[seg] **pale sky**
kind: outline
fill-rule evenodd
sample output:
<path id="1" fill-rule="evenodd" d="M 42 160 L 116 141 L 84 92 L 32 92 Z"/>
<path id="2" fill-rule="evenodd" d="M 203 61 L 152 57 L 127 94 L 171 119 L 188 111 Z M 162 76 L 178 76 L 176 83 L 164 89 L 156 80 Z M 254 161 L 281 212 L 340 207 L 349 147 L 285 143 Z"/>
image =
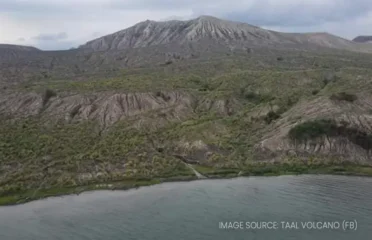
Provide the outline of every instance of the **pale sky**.
<path id="1" fill-rule="evenodd" d="M 0 43 L 4 43 L 36 46 L 41 49 L 50 50 L 68 49 L 72 47 L 76 47 L 92 39 L 124 29 L 144 20 L 189 19 L 204 15 L 211 15 L 220 18 L 239 21 L 278 31 L 293 32 L 328 32 L 351 40 L 358 35 L 372 35 L 372 0 L 120 0 L 0 0 Z"/>

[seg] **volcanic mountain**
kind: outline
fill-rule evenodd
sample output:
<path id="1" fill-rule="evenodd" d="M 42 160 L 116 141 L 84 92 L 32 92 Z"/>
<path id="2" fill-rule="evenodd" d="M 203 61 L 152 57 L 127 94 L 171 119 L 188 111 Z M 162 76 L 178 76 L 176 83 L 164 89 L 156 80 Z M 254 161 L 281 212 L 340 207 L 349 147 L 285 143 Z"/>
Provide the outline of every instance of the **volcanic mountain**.
<path id="1" fill-rule="evenodd" d="M 344 50 L 359 52 L 372 52 L 372 46 L 354 42 L 326 33 L 284 33 L 268 30 L 245 23 L 224 20 L 209 16 L 202 16 L 195 19 L 184 21 L 175 20 L 160 22 L 147 20 L 123 30 L 88 42 L 77 49 L 62 51 L 41 51 L 35 48 L 11 45 L 0 45 L 0 79 L 6 79 L 12 81 L 23 81 L 23 76 L 29 76 L 39 72 L 48 72 L 52 75 L 71 77 L 82 73 L 86 74 L 109 69 L 119 69 L 125 67 L 139 67 L 162 64 L 190 58 L 208 59 L 214 57 L 234 53 L 258 51 L 309 51 L 326 52 Z"/>
<path id="2" fill-rule="evenodd" d="M 80 49 L 88 49 L 96 51 L 117 50 L 171 44 L 180 44 L 200 42 L 204 44 L 213 44 L 217 42 L 230 46 L 248 45 L 252 46 L 276 46 L 299 47 L 306 48 L 310 46 L 315 47 L 322 47 L 343 49 L 359 51 L 361 50 L 355 43 L 327 33 L 307 33 L 303 34 L 293 33 L 282 33 L 268 30 L 244 23 L 224 20 L 209 16 L 202 16 L 198 18 L 186 21 L 180 21 L 176 20 L 161 22 L 152 21 L 148 20 L 137 24 L 129 28 L 91 41 L 80 47 Z"/>
<path id="3" fill-rule="evenodd" d="M 203 16 L 189 21 L 143 22 L 122 31 L 91 41 L 77 49 L 65 51 L 41 51 L 34 48 L 0 44 L 0 204 L 26 201 L 67 191 L 108 188 L 119 189 L 155 182 L 194 179 L 198 176 L 190 167 L 207 177 L 301 173 L 372 174 L 372 55 L 368 53 L 372 45 L 352 42 L 327 33 L 283 33 L 267 30 L 244 23 L 227 21 L 207 16 Z"/>

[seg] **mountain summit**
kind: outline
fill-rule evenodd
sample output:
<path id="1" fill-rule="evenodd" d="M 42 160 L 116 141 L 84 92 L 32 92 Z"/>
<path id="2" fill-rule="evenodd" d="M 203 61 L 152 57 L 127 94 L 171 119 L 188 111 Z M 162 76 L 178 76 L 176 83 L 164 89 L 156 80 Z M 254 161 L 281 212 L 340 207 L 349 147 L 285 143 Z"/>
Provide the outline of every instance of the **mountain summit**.
<path id="1" fill-rule="evenodd" d="M 92 49 L 96 51 L 113 50 L 144 47 L 171 43 L 175 42 L 178 43 L 195 42 L 207 38 L 210 40 L 223 41 L 235 41 L 265 39 L 277 39 L 274 33 L 248 24 L 226 21 L 210 16 L 202 16 L 198 18 L 186 21 L 171 20 L 171 21 L 158 22 L 149 20 L 141 22 L 129 28 L 97 39 L 89 42 L 81 47 Z"/>
<path id="2" fill-rule="evenodd" d="M 305 46 L 311 45 L 323 47 L 339 48 L 353 50 L 353 42 L 325 33 L 297 34 L 276 32 L 251 25 L 250 24 L 219 19 L 211 16 L 201 16 L 195 19 L 184 21 L 175 20 L 159 22 L 149 20 L 141 22 L 129 28 L 91 41 L 80 47 L 82 49 L 89 49 L 95 51 L 118 50 L 133 48 L 137 48 L 175 43 L 180 44 L 203 41 L 212 44 L 217 42 L 234 46 L 238 43 L 240 44 L 259 45 L 274 45 L 293 44 Z"/>

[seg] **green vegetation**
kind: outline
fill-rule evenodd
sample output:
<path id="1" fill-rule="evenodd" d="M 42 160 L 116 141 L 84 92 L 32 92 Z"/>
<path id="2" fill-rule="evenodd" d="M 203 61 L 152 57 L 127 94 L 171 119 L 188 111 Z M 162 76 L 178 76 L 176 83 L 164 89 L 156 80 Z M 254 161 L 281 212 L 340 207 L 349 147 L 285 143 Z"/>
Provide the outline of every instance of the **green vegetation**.
<path id="1" fill-rule="evenodd" d="M 331 100 L 340 101 L 344 101 L 353 102 L 357 100 L 357 96 L 353 94 L 351 94 L 344 92 L 340 92 L 342 93 L 332 94 L 330 98 Z"/>
<path id="2" fill-rule="evenodd" d="M 323 164 L 315 165 L 298 163 L 292 164 L 275 164 L 260 166 L 255 166 L 250 168 L 243 172 L 242 176 L 271 176 L 288 175 L 311 174 L 320 174 L 343 175 L 370 176 L 372 176 L 372 167 L 368 166 L 358 166 L 354 164 L 350 163 L 345 163 L 341 165 L 331 165 Z"/>
<path id="3" fill-rule="evenodd" d="M 57 96 L 57 93 L 50 89 L 47 89 L 43 91 L 42 98 L 42 106 L 45 107 L 45 106 L 49 100 L 51 98 Z"/>
<path id="4" fill-rule="evenodd" d="M 149 186 L 162 183 L 165 180 L 161 179 L 137 179 L 123 181 L 101 184 L 84 185 L 80 186 L 61 187 L 57 187 L 45 189 L 35 189 L 23 191 L 17 191 L 19 192 L 5 194 L 4 196 L 0 196 L 0 205 L 9 205 L 25 203 L 31 201 L 44 198 L 58 196 L 74 194 L 79 194 L 86 191 L 101 190 L 124 190 L 146 186 Z M 180 178 L 180 177 L 176 179 L 180 181 L 185 180 L 192 180 L 193 177 Z M 171 177 L 169 180 L 172 181 Z"/>
<path id="5" fill-rule="evenodd" d="M 316 119 L 318 120 L 308 121 L 297 125 L 289 131 L 289 137 L 293 140 L 306 140 L 313 139 L 324 136 L 333 135 L 337 130 L 337 125 L 334 120 L 324 119 Z"/>
<path id="6" fill-rule="evenodd" d="M 366 150 L 372 149 L 372 135 L 355 128 L 342 124 L 337 124 L 334 120 L 324 119 L 316 119 L 318 120 L 308 121 L 300 124 L 291 129 L 288 134 L 289 138 L 295 141 L 304 141 L 326 136 L 331 137 L 344 137 L 355 144 L 358 145 Z"/>
<path id="7" fill-rule="evenodd" d="M 312 95 L 317 95 L 319 92 L 319 90 L 313 90 L 312 93 Z"/>
<path id="8" fill-rule="evenodd" d="M 241 169 L 230 169 L 228 168 L 218 169 L 211 167 L 196 165 L 194 165 L 194 168 L 201 173 L 209 178 L 232 178 L 242 176 L 271 176 L 288 175 L 311 174 L 355 175 L 360 176 L 372 176 L 372 166 L 359 166 L 349 162 L 328 164 L 324 163 L 312 163 L 310 160 L 304 161 L 292 159 L 291 162 L 277 163 L 269 163 L 265 162 L 257 163 L 252 163 Z M 79 194 L 86 191 L 101 190 L 124 190 L 163 183 L 164 182 L 197 180 L 196 176 L 186 176 L 182 177 L 159 178 L 145 179 L 131 179 L 114 182 L 108 182 L 104 184 L 96 184 L 77 186 L 43 189 L 33 189 L 0 195 L 0 206 L 7 205 L 20 204 L 39 199 L 56 196 L 75 194 Z"/>
<path id="9" fill-rule="evenodd" d="M 183 163 L 176 159 L 158 152 L 150 144 L 151 140 L 146 135 L 146 131 L 129 130 L 123 131 L 125 125 L 119 124 L 103 134 L 96 123 L 88 122 L 69 124 L 59 123 L 55 125 L 46 125 L 34 119 L 28 119 L 10 123 L 3 121 L 0 127 L 0 157 L 2 161 L 0 173 L 5 170 L 7 174 L 0 176 L 0 194 L 8 194 L 31 188 L 59 188 L 65 186 L 76 186 L 102 182 L 120 181 L 129 177 L 146 178 L 184 176 L 194 175 Z"/>
<path id="10" fill-rule="evenodd" d="M 266 115 L 264 119 L 267 124 L 270 124 L 271 122 L 280 118 L 280 115 L 277 113 L 273 111 L 269 111 Z"/>
<path id="11" fill-rule="evenodd" d="M 289 137 L 293 142 L 312 140 L 325 136 L 343 137 L 368 150 L 372 149 L 372 136 L 345 124 L 322 118 L 310 121 L 303 112 L 309 102 L 321 103 L 325 99 L 354 102 L 358 92 L 372 93 L 371 70 L 372 59 L 369 55 L 346 53 L 300 53 L 295 51 L 281 52 L 261 52 L 255 49 L 255 54 L 234 54 L 230 56 L 174 61 L 170 64 L 163 64 L 123 70 L 113 62 L 112 70 L 78 75 L 62 75 L 58 72 L 48 72 L 48 76 L 36 76 L 27 82 L 10 86 L 7 91 L 39 92 L 42 98 L 43 110 L 47 109 L 55 96 L 78 95 L 88 96 L 115 92 L 126 93 L 152 92 L 153 101 L 159 104 L 166 104 L 162 111 L 138 109 L 133 115 L 127 114 L 113 125 L 100 123 L 101 118 L 83 121 L 77 117 L 77 108 L 67 113 L 70 120 L 66 121 L 64 116 L 53 116 L 43 111 L 28 118 L 10 118 L 0 115 L 0 205 L 27 201 L 44 197 L 98 189 L 125 189 L 138 186 L 155 184 L 165 181 L 188 180 L 195 179 L 194 173 L 176 155 L 200 162 L 194 169 L 211 178 L 259 175 L 301 174 L 306 173 L 358 174 L 372 175 L 369 166 L 343 165 L 337 162 L 332 164 L 313 164 L 293 162 L 279 164 L 257 163 L 256 145 L 275 131 L 281 130 L 280 124 L 296 123 L 302 119 L 306 121 L 297 125 L 289 131 Z M 175 95 L 180 104 L 170 101 L 169 92 Z M 317 108 L 305 110 L 314 114 Z M 190 97 L 182 100 L 182 93 Z"/>

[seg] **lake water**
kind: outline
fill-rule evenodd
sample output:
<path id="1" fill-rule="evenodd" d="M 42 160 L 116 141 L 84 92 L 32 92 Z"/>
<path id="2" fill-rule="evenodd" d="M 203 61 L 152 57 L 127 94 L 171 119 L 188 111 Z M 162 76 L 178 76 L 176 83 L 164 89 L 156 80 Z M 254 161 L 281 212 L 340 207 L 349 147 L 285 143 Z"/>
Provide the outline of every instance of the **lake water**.
<path id="1" fill-rule="evenodd" d="M 294 176 L 238 178 L 229 180 L 207 180 L 177 183 L 169 183 L 127 191 L 101 191 L 85 193 L 78 196 L 68 196 L 48 199 L 17 206 L 0 207 L 0 240 L 148 240 L 156 240 L 209 239 L 213 240 L 242 239 L 276 239 L 310 239 L 338 239 L 369 239 L 372 233 L 372 178 L 304 175 L 305 176 Z M 301 225 L 305 222 L 314 222 L 316 229 L 310 229 Z M 266 229 L 251 229 L 259 226 L 254 223 L 266 225 Z M 230 223 L 235 229 L 225 229 Z"/>

